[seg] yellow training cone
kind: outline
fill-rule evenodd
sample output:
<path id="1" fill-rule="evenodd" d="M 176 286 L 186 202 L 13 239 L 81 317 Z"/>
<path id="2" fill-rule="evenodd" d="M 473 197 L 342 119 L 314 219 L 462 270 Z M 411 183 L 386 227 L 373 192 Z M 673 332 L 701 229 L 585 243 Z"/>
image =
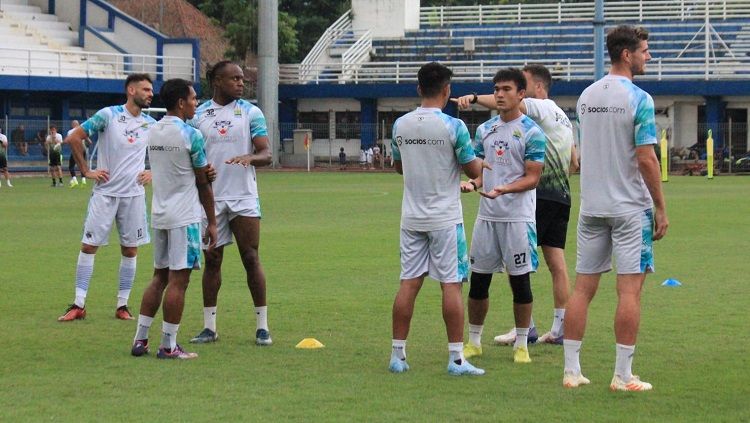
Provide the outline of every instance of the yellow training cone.
<path id="1" fill-rule="evenodd" d="M 302 340 L 296 345 L 296 348 L 303 349 L 315 349 L 324 348 L 324 344 L 321 343 L 321 342 L 314 338 L 306 338 Z"/>

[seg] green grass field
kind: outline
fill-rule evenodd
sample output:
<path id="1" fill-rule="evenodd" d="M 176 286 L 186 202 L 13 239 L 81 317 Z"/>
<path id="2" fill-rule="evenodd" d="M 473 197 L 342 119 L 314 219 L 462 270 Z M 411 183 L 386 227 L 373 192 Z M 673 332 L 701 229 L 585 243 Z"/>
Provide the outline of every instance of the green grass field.
<path id="1" fill-rule="evenodd" d="M 119 254 L 116 240 L 98 253 L 87 304 L 87 320 L 63 324 L 55 320 L 73 299 L 75 265 L 89 190 L 51 189 L 47 178 L 16 178 L 12 189 L 0 189 L 0 308 L 4 340 L 0 362 L 0 421 L 220 421 L 560 421 L 750 421 L 750 340 L 748 329 L 748 277 L 750 178 L 722 177 L 709 181 L 700 177 L 674 177 L 665 187 L 671 226 L 667 237 L 655 245 L 657 273 L 648 278 L 643 298 L 643 317 L 633 370 L 655 385 L 654 392 L 616 395 L 608 391 L 615 355 L 612 321 L 616 299 L 612 274 L 605 275 L 592 306 L 581 358 L 583 369 L 593 384 L 571 392 L 561 387 L 563 360 L 561 346 L 531 346 L 532 365 L 514 365 L 511 348 L 490 346 L 492 336 L 512 326 L 511 295 L 504 276 L 496 276 L 491 293 L 492 306 L 485 327 L 484 356 L 473 361 L 488 371 L 484 377 L 453 378 L 446 374 L 447 348 L 437 283 L 428 279 L 419 297 L 408 344 L 411 371 L 402 375 L 389 374 L 391 306 L 399 282 L 398 235 L 402 182 L 397 174 L 261 172 L 259 178 L 263 210 L 261 254 L 268 280 L 269 321 L 275 345 L 265 348 L 254 346 L 254 314 L 235 246 L 227 247 L 218 319 L 219 343 L 192 347 L 201 357 L 187 362 L 164 362 L 153 357 L 133 358 L 128 354 L 136 323 L 114 320 Z M 202 328 L 201 272 L 194 272 L 178 339 L 184 344 Z M 551 280 L 543 264 L 532 280 L 535 297 L 535 319 L 541 331 L 548 330 L 552 316 Z M 136 312 L 152 270 L 151 245 L 142 248 L 130 307 Z M 464 195 L 466 231 L 471 234 L 479 197 Z M 297 350 L 293 346 L 304 337 L 315 337 L 327 346 L 320 350 Z M 572 270 L 575 258 L 575 217 L 569 228 L 567 259 Z M 683 282 L 681 288 L 661 288 L 660 283 L 669 276 Z M 152 343 L 158 343 L 161 318 L 159 314 L 152 329 Z"/>

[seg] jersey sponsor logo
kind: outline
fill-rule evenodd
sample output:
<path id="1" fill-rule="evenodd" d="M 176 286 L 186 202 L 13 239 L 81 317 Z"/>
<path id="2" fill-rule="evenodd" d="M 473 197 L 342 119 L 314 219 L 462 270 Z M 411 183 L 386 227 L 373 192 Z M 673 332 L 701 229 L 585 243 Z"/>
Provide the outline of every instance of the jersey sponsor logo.
<path id="1" fill-rule="evenodd" d="M 232 126 L 232 122 L 229 120 L 224 120 L 220 121 L 215 121 L 213 124 L 214 129 L 220 134 L 218 135 L 225 136 L 228 132 L 229 130 Z"/>
<path id="2" fill-rule="evenodd" d="M 626 111 L 624 107 L 614 106 L 601 106 L 597 105 L 593 106 L 589 106 L 583 102 L 580 107 L 579 114 L 583 115 L 587 113 L 604 113 L 621 114 L 625 114 Z"/>
<path id="3" fill-rule="evenodd" d="M 506 165 L 510 164 L 510 160 L 506 154 L 508 151 L 509 145 L 509 141 L 499 140 L 500 139 L 492 141 L 492 146 L 495 151 L 495 158 L 494 162 L 501 164 Z"/>
<path id="4" fill-rule="evenodd" d="M 128 143 L 132 144 L 136 142 L 140 137 L 140 133 L 139 135 L 138 129 L 130 130 L 126 129 L 124 133 L 123 134 L 126 138 L 128 142 Z"/>
<path id="5" fill-rule="evenodd" d="M 569 127 L 567 128 L 572 128 L 572 126 L 568 118 L 564 115 L 557 112 L 555 112 L 555 121 L 556 123 L 560 123 L 564 126 Z"/>
<path id="6" fill-rule="evenodd" d="M 159 145 L 152 145 L 148 148 L 152 151 L 178 152 L 182 150 L 180 148 L 179 146 Z"/>
<path id="7" fill-rule="evenodd" d="M 428 145 L 432 146 L 439 145 L 444 145 L 446 140 L 438 139 L 412 138 L 404 138 L 401 136 L 397 136 L 396 139 L 398 146 L 405 145 Z"/>

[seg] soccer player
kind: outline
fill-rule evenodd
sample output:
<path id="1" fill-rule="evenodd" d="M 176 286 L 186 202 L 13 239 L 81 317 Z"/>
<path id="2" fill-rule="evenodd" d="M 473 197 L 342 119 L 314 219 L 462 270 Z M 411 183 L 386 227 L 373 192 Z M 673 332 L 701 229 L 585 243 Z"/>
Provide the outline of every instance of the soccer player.
<path id="1" fill-rule="evenodd" d="M 176 340 L 184 306 L 184 298 L 192 269 L 200 269 L 200 239 L 201 205 L 204 210 L 207 222 L 205 240 L 209 254 L 213 249 L 217 238 L 213 194 L 207 174 L 208 169 L 202 133 L 186 124 L 184 120 L 193 118 L 198 104 L 196 94 L 191 82 L 180 79 L 172 79 L 165 82 L 160 91 L 160 97 L 167 109 L 167 114 L 150 129 L 148 139 L 149 160 L 151 165 L 153 189 L 152 204 L 152 225 L 154 232 L 154 276 L 143 295 L 135 338 L 131 350 L 132 356 L 142 356 L 148 352 L 148 331 L 163 299 L 163 318 L 161 343 L 157 354 L 157 358 L 188 359 L 197 357 L 197 353 L 185 352 Z"/>
<path id="2" fill-rule="evenodd" d="M 213 88 L 213 98 L 200 106 L 190 124 L 201 131 L 205 139 L 208 161 L 216 166 L 217 178 L 214 184 L 214 192 L 218 235 L 216 247 L 212 252 L 206 252 L 206 264 L 203 276 L 204 328 L 191 342 L 202 343 L 218 341 L 216 322 L 218 294 L 222 282 L 221 269 L 225 245 L 231 244 L 234 234 L 245 271 L 247 283 L 255 306 L 256 326 L 256 345 L 271 345 L 272 341 L 267 321 L 266 281 L 259 254 L 261 212 L 256 177 L 255 167 L 271 164 L 271 157 L 265 119 L 260 109 L 240 98 L 244 90 L 244 75 L 240 66 L 229 61 L 221 61 L 207 71 L 207 78 Z"/>
<path id="3" fill-rule="evenodd" d="M 153 96 L 152 84 L 149 74 L 130 74 L 125 81 L 127 104 L 103 108 L 68 135 L 65 141 L 70 145 L 82 175 L 87 178 L 96 181 L 89 203 L 83 230 L 82 242 L 76 269 L 75 300 L 58 320 L 69 321 L 86 318 L 85 302 L 94 266 L 94 259 L 99 246 L 107 244 L 113 221 L 117 223 L 122 255 L 119 268 L 119 287 L 115 316 L 122 320 L 133 320 L 127 305 L 136 272 L 136 259 L 138 246 L 148 243 L 150 239 L 146 221 L 145 184 L 151 181 L 151 172 L 145 170 L 146 136 L 155 120 L 141 111 L 151 104 Z M 99 132 L 97 170 L 90 170 L 83 154 L 83 139 Z"/>
<path id="4" fill-rule="evenodd" d="M 665 201 L 661 190 L 659 165 L 653 147 L 657 143 L 653 98 L 633 83 L 633 76 L 644 74 L 646 62 L 651 58 L 648 47 L 648 31 L 622 24 L 608 31 L 606 43 L 611 61 L 610 73 L 586 88 L 578 100 L 579 143 L 583 160 L 581 166 L 581 202 L 577 233 L 577 258 L 575 287 L 567 307 L 564 340 L 564 387 L 574 388 L 590 382 L 582 374 L 579 358 L 589 305 L 597 290 L 602 273 L 610 271 L 613 253 L 617 264 L 616 286 L 618 299 L 614 322 L 616 345 L 615 371 L 610 386 L 613 391 L 643 391 L 652 389 L 652 385 L 632 374 L 632 363 L 640 319 L 640 296 L 646 273 L 654 271 L 653 242 L 665 236 L 668 225 Z"/>
<path id="5" fill-rule="evenodd" d="M 8 187 L 13 187 L 10 181 L 10 176 L 7 167 L 8 167 L 7 160 L 8 141 L 6 136 L 2 132 L 0 128 L 0 172 L 3 173 Z M 0 188 L 2 185 L 0 182 Z"/>
<path id="6" fill-rule="evenodd" d="M 493 170 L 484 170 L 482 176 L 461 183 L 461 191 L 466 192 L 478 191 L 482 196 L 471 243 L 471 275 L 468 308 L 470 334 L 469 343 L 464 351 L 467 356 L 481 355 L 481 335 L 489 304 L 489 289 L 493 273 L 507 272 L 513 295 L 513 307 L 516 330 L 514 346 L 514 361 L 518 363 L 529 363 L 528 339 L 533 299 L 530 283 L 530 273 L 536 271 L 537 265 L 535 215 L 535 188 L 539 182 L 544 164 L 546 135 L 533 120 L 521 112 L 520 105 L 525 95 L 526 79 L 521 70 L 511 68 L 499 70 L 494 77 L 494 95 L 499 114 L 481 125 L 476 132 L 474 147 L 477 156 L 489 162 Z M 485 191 L 479 191 L 479 187 L 485 187 Z"/>
<path id="7" fill-rule="evenodd" d="M 484 371 L 473 366 L 463 356 L 463 304 L 461 289 L 468 276 L 468 261 L 459 186 L 461 170 L 472 178 L 479 177 L 483 162 L 476 158 L 471 146 L 469 133 L 464 123 L 441 112 L 450 97 L 451 70 L 433 61 L 421 67 L 418 73 L 418 92 L 421 98 L 421 106 L 394 122 L 392 148 L 395 167 L 398 173 L 403 175 L 404 185 L 400 235 L 401 281 L 392 310 L 393 326 L 392 350 L 389 367 L 391 372 L 400 373 L 410 370 L 406 360 L 406 343 L 415 302 L 426 275 L 440 282 L 442 292 L 443 318 L 447 329 L 449 357 L 447 372 L 452 375 L 483 375 Z"/>
<path id="8" fill-rule="evenodd" d="M 550 73 L 542 64 L 529 64 L 522 69 L 527 82 L 526 94 L 520 105 L 520 110 L 538 124 L 547 136 L 544 168 L 536 190 L 536 211 L 537 243 L 541 248 L 552 278 L 554 305 L 553 322 L 550 331 L 538 337 L 532 317 L 528 337 L 528 343 L 540 342 L 562 345 L 563 336 L 563 324 L 565 308 L 569 294 L 569 280 L 564 254 L 571 203 L 570 187 L 568 177 L 570 170 L 575 170 L 578 166 L 571 124 L 565 113 L 548 96 L 552 80 Z M 488 108 L 496 109 L 497 105 L 493 95 L 483 95 L 469 94 L 454 100 L 461 109 L 468 109 L 470 104 L 477 103 Z M 515 344 L 516 333 L 514 328 L 507 333 L 495 337 L 495 343 L 506 345 Z"/>
<path id="9" fill-rule="evenodd" d="M 48 153 L 48 159 L 49 173 L 52 179 L 52 187 L 56 187 L 59 179 L 59 186 L 63 187 L 61 166 L 62 156 L 62 146 L 63 140 L 62 135 L 58 133 L 55 125 L 51 125 L 49 131 L 49 133 L 46 138 L 45 142 Z"/>
<path id="10" fill-rule="evenodd" d="M 71 153 L 69 160 L 69 170 L 71 178 L 69 185 L 71 189 L 79 185 L 79 183 L 76 176 L 75 169 L 76 164 L 74 155 Z M 87 137 L 82 141 L 84 143 L 83 148 L 83 159 L 86 160 L 87 158 L 87 147 L 92 144 L 91 138 Z M 71 125 L 72 129 L 68 133 L 67 135 L 70 135 L 74 129 L 81 124 L 76 120 L 72 120 Z M 86 186 L 87 182 L 86 179 L 81 173 L 81 184 Z"/>

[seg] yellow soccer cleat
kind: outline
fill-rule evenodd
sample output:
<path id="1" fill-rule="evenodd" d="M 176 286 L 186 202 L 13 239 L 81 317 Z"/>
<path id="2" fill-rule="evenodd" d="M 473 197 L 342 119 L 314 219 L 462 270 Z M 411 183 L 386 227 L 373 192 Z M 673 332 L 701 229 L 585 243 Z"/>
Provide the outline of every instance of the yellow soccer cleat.
<path id="1" fill-rule="evenodd" d="M 585 377 L 579 373 L 578 374 L 567 372 L 564 372 L 563 385 L 566 388 L 576 388 L 582 385 L 586 385 L 590 384 L 590 380 Z"/>
<path id="2" fill-rule="evenodd" d="M 470 343 L 467 343 L 464 347 L 463 353 L 465 358 L 477 357 L 482 355 L 482 349 L 481 345 L 477 346 Z"/>
<path id="3" fill-rule="evenodd" d="M 517 363 L 531 363 L 531 361 L 528 350 L 526 347 L 520 347 L 514 350 L 514 362 Z"/>
<path id="4" fill-rule="evenodd" d="M 609 388 L 613 391 L 622 391 L 631 392 L 646 391 L 654 389 L 650 383 L 641 381 L 638 376 L 634 375 L 631 378 L 627 383 L 622 380 L 618 375 L 614 375 Z"/>

